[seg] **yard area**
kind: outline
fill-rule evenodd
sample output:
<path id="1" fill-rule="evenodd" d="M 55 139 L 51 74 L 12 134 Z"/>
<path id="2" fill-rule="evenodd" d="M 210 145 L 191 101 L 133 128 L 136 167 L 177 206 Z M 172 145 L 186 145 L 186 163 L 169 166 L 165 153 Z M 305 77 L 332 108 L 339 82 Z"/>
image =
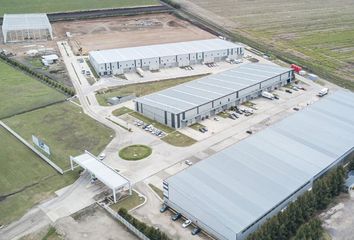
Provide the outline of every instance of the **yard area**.
<path id="1" fill-rule="evenodd" d="M 68 173 L 62 176 L 25 146 L 9 133 L 4 128 L 0 127 L 0 162 L 1 166 L 0 171 L 0 224 L 7 224 L 23 215 L 29 209 L 36 204 L 52 195 L 54 191 L 55 191 L 74 182 L 78 176 L 77 171 Z"/>
<path id="2" fill-rule="evenodd" d="M 124 114 L 133 112 L 133 110 L 129 108 L 125 107 L 120 107 L 122 108 L 119 108 L 113 111 L 112 114 L 115 116 L 120 116 Z"/>
<path id="3" fill-rule="evenodd" d="M 158 5 L 158 1 L 154 0 L 95 0 L 74 0 L 76 1 L 68 0 L 57 1 L 53 0 L 33 0 L 29 1 L 25 0 L 0 0 L 0 7 L 1 5 L 0 13 L 1 17 L 4 13 L 33 13 L 42 12 L 46 13 L 59 12 L 73 11 L 95 9 L 114 8 L 133 7 L 137 6 Z"/>
<path id="4" fill-rule="evenodd" d="M 60 101 L 65 99 L 65 96 L 57 91 L 47 86 L 35 79 L 8 65 L 0 60 L 0 103 L 1 101 L 0 119 L 6 117 L 26 111 L 52 103 Z"/>
<path id="5" fill-rule="evenodd" d="M 133 84 L 126 85 L 113 88 L 109 89 L 104 92 L 100 92 L 95 95 L 100 105 L 106 106 L 108 105 L 107 100 L 110 98 L 117 96 L 134 95 L 138 97 L 146 95 L 168 88 L 181 84 L 200 78 L 208 74 L 202 74 L 204 75 L 199 75 L 188 77 L 176 78 L 172 79 L 149 82 Z"/>
<path id="6" fill-rule="evenodd" d="M 111 140 L 114 136 L 114 131 L 97 122 L 82 112 L 82 109 L 69 102 L 66 102 L 43 108 L 9 118 L 4 120 L 5 123 L 29 142 L 32 143 L 31 136 L 34 135 L 41 139 L 50 147 L 51 153 L 50 159 L 54 161 L 58 165 L 65 170 L 69 168 L 69 155 L 73 156 L 81 154 L 85 149 L 96 155 L 100 153 Z"/>
<path id="7" fill-rule="evenodd" d="M 279 0 L 267 1 L 256 0 L 251 2 L 246 0 L 235 1 L 231 0 L 216 1 L 208 0 L 175 0 L 198 15 L 225 28 L 234 34 L 235 40 L 243 42 L 267 53 L 273 54 L 282 59 L 299 64 L 319 75 L 335 83 L 348 88 L 354 90 L 354 7 L 354 2 L 346 0 L 331 1 L 327 0 L 321 0 L 307 1 L 303 0 L 292 2 Z"/>
<path id="8" fill-rule="evenodd" d="M 173 131 L 175 132 L 170 133 L 166 136 L 162 138 L 161 139 L 167 143 L 178 147 L 186 147 L 194 144 L 195 142 L 196 144 L 196 140 L 185 135 L 178 131 Z"/>
<path id="9" fill-rule="evenodd" d="M 138 195 L 138 194 L 136 191 L 132 190 L 132 194 L 131 196 L 127 195 L 125 196 L 116 203 L 109 206 L 114 210 L 117 211 L 121 208 L 124 208 L 128 210 L 128 211 L 141 204 L 144 202 L 144 198 Z"/>

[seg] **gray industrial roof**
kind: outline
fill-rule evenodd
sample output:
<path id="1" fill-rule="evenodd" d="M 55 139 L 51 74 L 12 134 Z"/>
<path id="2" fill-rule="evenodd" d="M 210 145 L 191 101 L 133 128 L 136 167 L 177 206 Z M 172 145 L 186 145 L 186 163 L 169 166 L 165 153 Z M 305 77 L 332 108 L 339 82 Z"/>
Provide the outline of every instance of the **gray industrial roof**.
<path id="1" fill-rule="evenodd" d="M 99 64 L 107 63 L 126 61 L 140 59 L 145 59 L 168 56 L 172 56 L 193 53 L 197 53 L 209 51 L 214 51 L 240 47 L 242 46 L 224 40 L 218 39 L 206 39 L 208 40 L 203 40 L 183 42 L 164 44 L 151 45 L 145 46 L 125 48 L 114 49 L 97 51 L 92 51 L 88 54 Z"/>
<path id="2" fill-rule="evenodd" d="M 4 14 L 2 29 L 7 31 L 12 30 L 34 29 L 42 29 L 51 28 L 51 26 L 46 14 L 40 13 L 36 13 L 38 14 Z"/>
<path id="3" fill-rule="evenodd" d="M 213 100 L 223 97 L 250 86 L 289 71 L 290 69 L 281 67 L 274 65 L 268 65 L 256 63 L 250 63 L 216 74 L 215 74 L 189 82 L 164 90 L 136 99 L 136 101 L 142 103 L 173 113 L 179 113 L 207 103 Z"/>
<path id="4" fill-rule="evenodd" d="M 325 97 L 321 100 L 295 114 L 268 128 L 255 134 L 236 144 L 167 179 L 169 186 L 177 190 L 179 195 L 169 199 L 178 206 L 221 234 L 226 234 L 226 229 L 231 230 L 236 233 L 240 232 L 289 196 L 303 185 L 329 166 L 346 153 L 354 150 L 354 93 L 339 91 Z"/>

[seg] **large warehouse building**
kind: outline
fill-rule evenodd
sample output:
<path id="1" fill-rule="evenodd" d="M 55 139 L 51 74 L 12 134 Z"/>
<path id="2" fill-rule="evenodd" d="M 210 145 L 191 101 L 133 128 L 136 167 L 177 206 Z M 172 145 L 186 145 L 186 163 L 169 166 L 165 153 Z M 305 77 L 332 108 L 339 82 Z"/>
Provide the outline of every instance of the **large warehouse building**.
<path id="1" fill-rule="evenodd" d="M 340 91 L 326 97 L 314 104 L 270 127 L 253 135 L 242 141 L 196 164 L 165 180 L 163 185 L 164 191 L 164 200 L 166 204 L 218 239 L 225 240 L 241 240 L 254 231 L 268 218 L 272 216 L 284 208 L 301 194 L 311 188 L 313 181 L 318 178 L 344 159 L 354 150 L 354 93 Z"/>
<path id="2" fill-rule="evenodd" d="M 294 80 L 294 75 L 293 70 L 274 65 L 256 64 L 250 63 L 225 71 L 221 73 L 212 75 L 180 85 L 149 95 L 136 99 L 135 109 L 144 115 L 161 123 L 174 128 L 181 128 L 187 126 L 211 116 L 237 105 L 243 102 L 260 96 L 263 90 L 271 91 L 273 89 L 284 85 Z"/>
<path id="3" fill-rule="evenodd" d="M 50 23 L 46 14 L 4 14 L 2 29 L 4 43 L 13 42 L 17 42 L 33 40 L 44 40 L 53 39 L 52 28 Z"/>
<path id="4" fill-rule="evenodd" d="M 91 63 L 99 75 L 121 74 L 127 72 L 136 71 L 137 67 L 143 70 L 157 70 L 161 68 L 174 67 L 181 67 L 204 63 L 211 63 L 221 61 L 227 58 L 232 59 L 242 58 L 244 53 L 244 49 L 242 46 L 220 39 L 210 39 L 206 40 L 193 41 L 145 46 L 97 51 L 91 51 L 89 54 L 89 58 Z"/>

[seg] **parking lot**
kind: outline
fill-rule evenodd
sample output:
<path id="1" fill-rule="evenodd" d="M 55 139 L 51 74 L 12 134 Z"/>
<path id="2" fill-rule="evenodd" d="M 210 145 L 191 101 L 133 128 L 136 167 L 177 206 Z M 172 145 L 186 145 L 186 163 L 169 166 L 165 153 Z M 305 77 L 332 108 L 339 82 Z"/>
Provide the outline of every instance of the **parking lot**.
<path id="1" fill-rule="evenodd" d="M 243 112 L 232 110 L 234 111 L 228 110 L 210 118 L 200 122 L 201 125 L 205 127 L 208 131 L 203 132 L 192 126 L 180 130 L 182 133 L 195 139 L 201 141 L 220 132 L 235 126 L 242 128 L 247 135 L 254 133 L 269 125 L 272 120 L 276 120 L 278 116 L 272 116 L 277 114 L 277 112 L 283 112 L 283 114 L 290 114 L 300 110 L 310 104 L 319 99 L 316 95 L 321 88 L 321 86 L 311 86 L 301 82 L 298 84 L 292 84 L 295 86 L 306 89 L 304 90 L 299 89 L 295 90 L 283 86 L 281 89 L 271 92 L 276 95 L 279 99 L 272 100 L 262 97 L 251 100 L 238 108 Z M 292 93 L 286 92 L 288 90 Z"/>

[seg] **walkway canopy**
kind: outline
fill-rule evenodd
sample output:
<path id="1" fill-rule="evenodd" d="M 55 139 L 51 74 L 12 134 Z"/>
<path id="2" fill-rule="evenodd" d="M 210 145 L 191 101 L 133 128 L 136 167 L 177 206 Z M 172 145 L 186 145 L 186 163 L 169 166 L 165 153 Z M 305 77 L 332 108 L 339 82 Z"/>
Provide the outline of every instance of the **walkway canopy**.
<path id="1" fill-rule="evenodd" d="M 131 196 L 131 184 L 129 180 L 107 165 L 98 159 L 93 155 L 86 150 L 85 153 L 81 155 L 74 157 L 70 156 L 71 169 L 74 170 L 78 166 L 80 166 L 95 176 L 99 180 L 112 190 L 113 194 L 114 202 L 116 202 L 116 191 L 123 190 L 127 187 L 129 189 L 129 193 Z M 74 167 L 74 163 L 79 164 Z"/>

